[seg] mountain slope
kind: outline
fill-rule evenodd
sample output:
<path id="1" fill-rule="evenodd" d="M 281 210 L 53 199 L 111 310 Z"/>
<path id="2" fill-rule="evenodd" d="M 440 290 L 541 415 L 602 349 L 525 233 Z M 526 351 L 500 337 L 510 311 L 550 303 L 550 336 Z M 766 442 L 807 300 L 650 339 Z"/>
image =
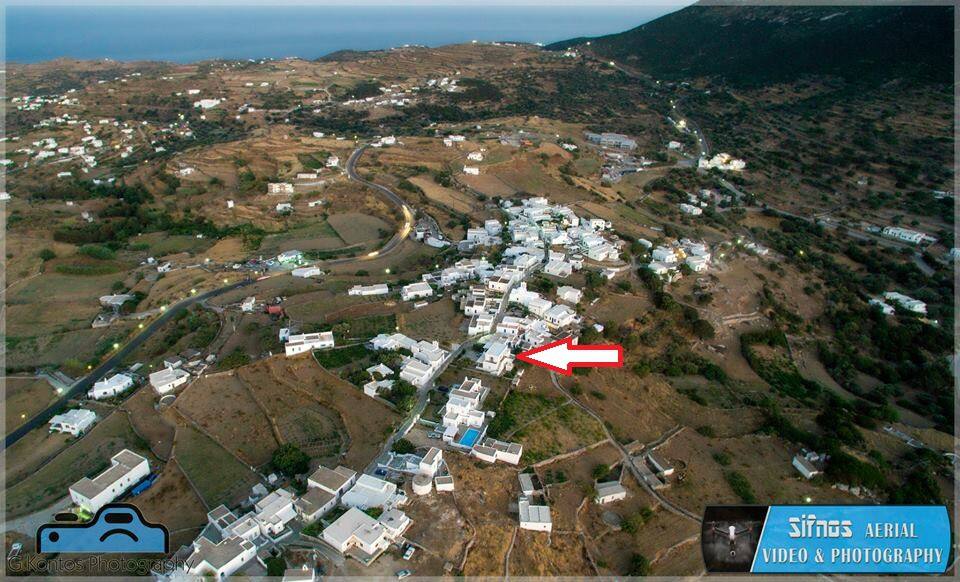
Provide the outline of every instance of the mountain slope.
<path id="1" fill-rule="evenodd" d="M 847 82 L 879 82 L 896 77 L 926 81 L 951 82 L 953 74 L 953 7 L 939 7 L 715 6 L 701 2 L 625 32 L 591 39 L 582 38 L 556 43 L 547 48 L 560 50 L 590 42 L 589 51 L 601 57 L 613 59 L 636 70 L 664 79 L 714 77 L 736 85 L 757 85 L 793 80 L 805 75 L 826 75 L 843 77 Z"/>

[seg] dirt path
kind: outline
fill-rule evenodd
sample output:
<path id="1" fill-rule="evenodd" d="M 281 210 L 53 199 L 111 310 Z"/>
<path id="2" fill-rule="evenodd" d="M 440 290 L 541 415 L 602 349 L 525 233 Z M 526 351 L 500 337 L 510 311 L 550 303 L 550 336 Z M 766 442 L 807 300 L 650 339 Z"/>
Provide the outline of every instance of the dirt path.
<path id="1" fill-rule="evenodd" d="M 701 518 L 692 512 L 670 501 L 661 495 L 647 483 L 639 469 L 635 465 L 633 459 L 624 447 L 614 437 L 601 417 L 591 409 L 577 400 L 559 383 L 556 373 L 550 372 L 552 384 L 562 393 L 585 412 L 598 421 L 606 436 L 617 449 L 621 456 L 624 464 L 631 472 L 638 483 L 667 510 L 680 516 L 698 523 L 702 522 Z"/>

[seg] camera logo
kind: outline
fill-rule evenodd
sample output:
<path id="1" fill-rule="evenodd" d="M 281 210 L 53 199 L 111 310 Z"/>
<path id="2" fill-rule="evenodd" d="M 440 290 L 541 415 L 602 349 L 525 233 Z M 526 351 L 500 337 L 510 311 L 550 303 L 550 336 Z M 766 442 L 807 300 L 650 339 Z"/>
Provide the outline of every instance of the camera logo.
<path id="1" fill-rule="evenodd" d="M 37 553 L 161 553 L 166 554 L 169 550 L 168 530 L 163 525 L 147 523 L 137 507 L 130 504 L 114 503 L 103 506 L 89 523 L 64 523 L 44 524 L 37 531 L 36 539 Z"/>

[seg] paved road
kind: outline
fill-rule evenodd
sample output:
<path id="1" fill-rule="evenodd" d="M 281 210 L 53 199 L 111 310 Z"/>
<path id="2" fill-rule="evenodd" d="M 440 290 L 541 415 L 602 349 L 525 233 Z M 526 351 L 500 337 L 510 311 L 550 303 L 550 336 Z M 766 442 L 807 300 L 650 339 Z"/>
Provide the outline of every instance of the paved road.
<path id="1" fill-rule="evenodd" d="M 190 297 L 170 307 L 158 318 L 149 324 L 145 329 L 132 339 L 85 377 L 73 385 L 61 398 L 5 437 L 4 448 L 8 448 L 32 430 L 46 424 L 50 418 L 65 408 L 69 401 L 85 394 L 94 384 L 122 362 L 130 354 L 167 322 L 183 310 L 192 305 L 253 283 L 251 278 L 204 293 Z"/>
<path id="2" fill-rule="evenodd" d="M 349 157 L 345 167 L 348 178 L 373 189 L 384 196 L 388 201 L 398 206 L 403 214 L 404 224 L 387 242 L 381 249 L 372 252 L 362 257 L 351 257 L 326 261 L 325 264 L 336 264 L 358 260 L 367 260 L 379 257 L 392 251 L 409 235 L 413 225 L 414 211 L 401 197 L 387 187 L 371 182 L 360 177 L 356 172 L 356 164 L 368 146 L 364 145 L 356 149 Z"/>
<path id="3" fill-rule="evenodd" d="M 254 283 L 251 278 L 186 299 L 168 309 L 141 332 L 85 377 L 76 383 L 56 402 L 7 435 L 4 442 L 4 448 L 11 446 L 30 431 L 47 423 L 50 418 L 62 410 L 70 400 L 83 395 L 100 379 L 122 362 L 125 357 L 131 353 L 158 330 L 166 322 L 187 307 L 230 291 Z M 413 210 L 396 193 L 385 187 L 360 178 L 355 171 L 355 165 L 368 146 L 361 146 L 353 152 L 347 162 L 346 169 L 349 178 L 374 189 L 400 208 L 404 215 L 405 223 L 382 248 L 361 257 L 347 257 L 323 262 L 325 264 L 340 264 L 372 259 L 392 251 L 406 238 L 412 226 Z"/>

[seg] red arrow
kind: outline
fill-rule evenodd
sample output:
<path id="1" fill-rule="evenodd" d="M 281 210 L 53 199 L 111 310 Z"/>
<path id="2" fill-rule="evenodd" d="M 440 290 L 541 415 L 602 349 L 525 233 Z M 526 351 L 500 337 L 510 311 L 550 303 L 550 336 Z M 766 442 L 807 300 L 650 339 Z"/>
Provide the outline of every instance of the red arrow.
<path id="1" fill-rule="evenodd" d="M 521 361 L 548 369 L 565 375 L 570 376 L 574 367 L 623 367 L 623 347 L 617 344 L 607 345 L 577 345 L 572 343 L 572 338 L 568 337 L 521 353 L 515 356 Z"/>

